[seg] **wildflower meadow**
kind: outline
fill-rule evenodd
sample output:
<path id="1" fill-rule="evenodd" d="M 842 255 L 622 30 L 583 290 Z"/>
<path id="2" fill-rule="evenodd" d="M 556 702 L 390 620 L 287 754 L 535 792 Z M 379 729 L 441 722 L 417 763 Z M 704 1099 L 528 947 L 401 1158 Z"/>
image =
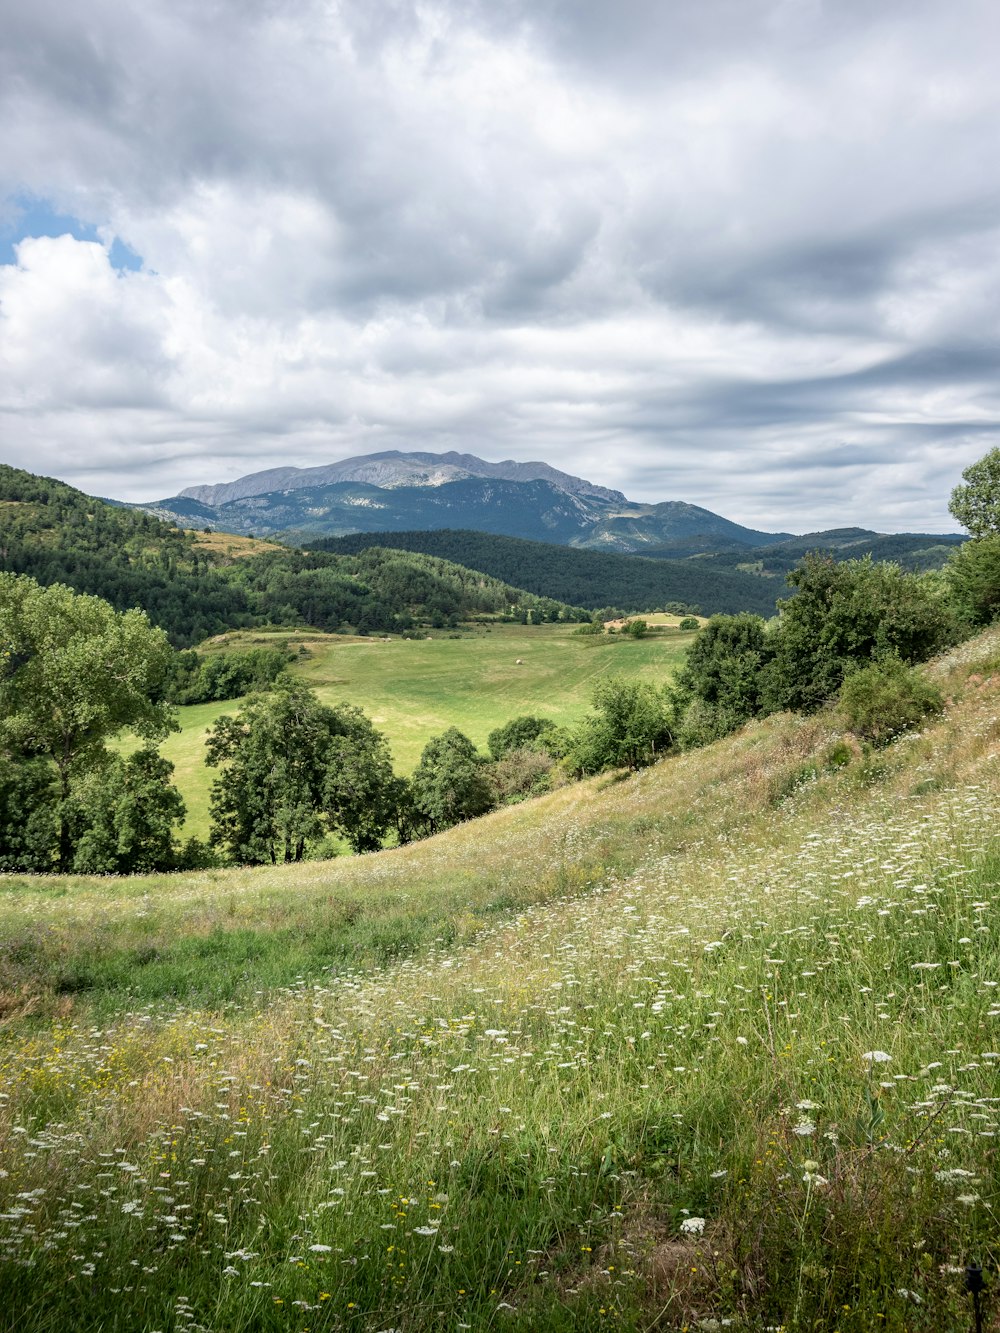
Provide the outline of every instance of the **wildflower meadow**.
<path id="1" fill-rule="evenodd" d="M 992 631 L 930 667 L 949 701 L 941 718 L 877 751 L 841 734 L 833 714 L 775 717 L 624 779 L 602 777 L 491 815 L 409 848 L 301 866 L 126 880 L 0 878 L 0 1328 L 26 1333 L 125 1329 L 151 1333 L 607 1329 L 962 1330 L 974 1327 L 965 1266 L 983 1264 L 986 1327 L 999 1327 L 997 1150 L 1000 1143 L 1000 836 L 1000 634 Z"/>

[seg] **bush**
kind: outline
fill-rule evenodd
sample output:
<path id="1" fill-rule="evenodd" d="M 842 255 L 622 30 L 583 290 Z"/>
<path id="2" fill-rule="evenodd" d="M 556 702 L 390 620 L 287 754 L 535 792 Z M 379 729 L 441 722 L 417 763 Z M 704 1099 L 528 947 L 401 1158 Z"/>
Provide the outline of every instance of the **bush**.
<path id="1" fill-rule="evenodd" d="M 919 725 L 929 716 L 941 711 L 944 701 L 939 690 L 922 675 L 908 667 L 897 657 L 880 659 L 849 674 L 841 687 L 839 699 L 840 710 L 849 729 L 858 736 L 876 745 L 886 744 L 898 735 Z"/>
<path id="2" fill-rule="evenodd" d="M 652 764 L 670 748 L 673 742 L 671 705 L 665 694 L 646 682 L 610 678 L 598 684 L 593 697 L 596 712 L 588 717 L 574 730 L 566 761 L 568 771 L 580 775 L 597 773 L 606 769 L 622 767 L 633 770 Z"/>
<path id="3" fill-rule="evenodd" d="M 697 631 L 699 628 L 699 622 L 697 618 L 693 616 L 686 616 L 679 622 L 678 629 L 681 631 Z"/>
<path id="4" fill-rule="evenodd" d="M 549 789 L 551 772 L 555 763 L 550 755 L 540 750 L 525 747 L 510 750 L 487 770 L 490 784 L 497 804 L 509 803 L 531 796 L 541 794 Z"/>
<path id="5" fill-rule="evenodd" d="M 703 698 L 694 697 L 682 713 L 677 731 L 676 739 L 679 746 L 685 749 L 695 748 L 710 744 L 734 732 L 748 720 L 747 716 L 724 704 L 706 702 Z"/>

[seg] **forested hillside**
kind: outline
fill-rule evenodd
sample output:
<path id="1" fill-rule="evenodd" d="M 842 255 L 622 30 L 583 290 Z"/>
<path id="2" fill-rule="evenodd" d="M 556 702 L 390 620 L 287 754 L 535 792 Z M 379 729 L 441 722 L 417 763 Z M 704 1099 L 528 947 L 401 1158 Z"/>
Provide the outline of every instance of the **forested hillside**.
<path id="1" fill-rule="evenodd" d="M 875 561 L 894 561 L 913 573 L 943 567 L 950 555 L 968 539 L 962 534 L 893 533 L 885 534 L 858 528 L 846 528 L 811 533 L 750 551 L 723 550 L 706 557 L 712 569 L 744 571 L 778 579 L 784 578 L 807 553 L 818 551 L 828 553 L 838 560 L 862 559 L 869 556 Z M 664 548 L 662 556 L 673 554 Z"/>
<path id="2" fill-rule="evenodd" d="M 593 609 L 612 606 L 631 613 L 673 603 L 696 607 L 705 614 L 734 613 L 745 610 L 769 617 L 774 613 L 776 596 L 785 594 L 784 587 L 742 571 L 714 568 L 707 559 L 667 560 L 585 550 L 466 530 L 363 533 L 311 542 L 308 549 L 354 554 L 376 546 L 431 554 L 455 561 L 541 595 Z M 743 558 L 757 558 L 756 550 Z"/>
<path id="3" fill-rule="evenodd" d="M 257 624 L 244 589 L 226 579 L 212 554 L 200 551 L 193 533 L 180 531 L 141 511 L 114 506 L 92 498 L 56 480 L 0 465 L 0 571 L 30 575 L 44 585 L 63 583 L 77 591 L 100 596 L 120 611 L 138 606 L 147 611 L 153 623 L 165 629 L 174 643 L 184 647 L 226 629 Z"/>
<path id="4" fill-rule="evenodd" d="M 185 647 L 226 630 L 267 625 L 303 625 L 328 631 L 401 632 L 419 625 L 444 626 L 476 615 L 506 615 L 544 620 L 587 618 L 550 597 L 523 592 L 487 574 L 461 569 L 447 561 L 419 554 L 372 552 L 360 557 L 314 551 L 273 550 L 233 560 L 217 543 L 201 545 L 201 534 L 180 530 L 143 512 L 102 502 L 55 480 L 0 465 L 0 571 L 29 575 L 45 586 L 57 583 L 104 598 L 118 611 L 140 606 L 177 646 Z"/>

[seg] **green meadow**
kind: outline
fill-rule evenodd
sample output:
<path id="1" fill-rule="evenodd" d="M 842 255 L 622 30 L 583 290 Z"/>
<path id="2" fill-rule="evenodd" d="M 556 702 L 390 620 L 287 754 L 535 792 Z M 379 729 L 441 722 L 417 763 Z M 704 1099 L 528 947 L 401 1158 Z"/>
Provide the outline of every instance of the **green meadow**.
<path id="1" fill-rule="evenodd" d="M 933 723 L 876 752 L 845 736 L 835 710 L 805 718 L 779 714 L 633 775 L 604 774 L 401 848 L 325 862 L 130 878 L 0 876 L 0 1329 L 27 1333 L 454 1333 L 738 1330 L 742 1333 L 962 1333 L 975 1327 L 964 1273 L 974 1261 L 986 1270 L 985 1328 L 996 1328 L 1000 1217 L 1000 838 L 1000 631 L 994 630 L 927 667 L 949 700 Z"/>
<path id="2" fill-rule="evenodd" d="M 362 708 L 389 740 L 396 770 L 407 775 L 413 770 L 428 739 L 454 725 L 485 750 L 488 732 L 522 713 L 542 714 L 561 724 L 577 722 L 588 711 L 595 683 L 608 673 L 664 683 L 677 668 L 693 635 L 676 630 L 677 617 L 650 616 L 651 633 L 638 641 L 626 635 L 574 636 L 574 626 L 501 624 L 468 628 L 453 637 L 446 632 L 415 640 L 294 633 L 237 633 L 205 646 L 210 651 L 283 643 L 306 650 L 291 668 L 327 703 L 347 702 Z M 214 773 L 204 765 L 204 737 L 217 717 L 240 707 L 238 701 L 188 706 L 177 711 L 182 730 L 166 739 L 161 752 L 175 764 L 175 779 L 188 807 L 184 836 L 208 837 L 208 797 Z"/>

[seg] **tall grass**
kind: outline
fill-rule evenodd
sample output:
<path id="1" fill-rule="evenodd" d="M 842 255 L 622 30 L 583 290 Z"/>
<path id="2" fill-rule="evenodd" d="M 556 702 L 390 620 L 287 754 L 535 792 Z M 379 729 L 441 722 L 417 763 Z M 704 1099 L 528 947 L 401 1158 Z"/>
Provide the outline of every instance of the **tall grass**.
<path id="1" fill-rule="evenodd" d="M 938 668 L 953 701 L 940 722 L 874 758 L 844 746 L 826 720 L 772 719 L 704 752 L 680 757 L 620 784 L 591 782 L 451 832 L 422 846 L 323 866 L 152 882 L 7 882 L 4 939 L 47 939 L 37 956 L 70 969 L 99 950 L 122 978 L 74 991 L 14 970 L 1 1052 L 0 1327 L 22 1330 L 627 1329 L 962 1330 L 973 1327 L 962 1274 L 973 1257 L 994 1270 L 998 1256 L 996 1156 L 1000 1101 L 997 786 L 1000 704 L 997 639 L 983 639 Z M 275 971 L 272 932 L 354 929 L 337 913 L 402 900 L 415 930 L 404 955 L 311 956 L 297 975 Z M 142 991 L 141 965 L 124 962 L 147 926 L 158 940 L 202 941 L 203 963 L 168 995 Z M 257 937 L 263 953 L 244 948 L 244 980 L 220 1003 L 201 969 Z"/>

